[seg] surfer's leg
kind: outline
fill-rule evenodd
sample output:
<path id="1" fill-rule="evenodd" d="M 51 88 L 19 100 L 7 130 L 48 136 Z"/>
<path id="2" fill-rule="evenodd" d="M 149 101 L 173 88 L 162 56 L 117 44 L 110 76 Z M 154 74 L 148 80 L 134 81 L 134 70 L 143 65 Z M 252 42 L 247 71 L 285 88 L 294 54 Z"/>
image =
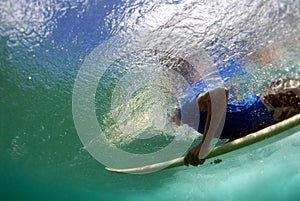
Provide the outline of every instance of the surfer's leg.
<path id="1" fill-rule="evenodd" d="M 269 85 L 261 92 L 260 97 L 267 107 L 269 112 L 272 117 L 274 122 L 281 121 L 294 115 L 300 113 L 300 78 L 282 78 L 274 81 Z"/>

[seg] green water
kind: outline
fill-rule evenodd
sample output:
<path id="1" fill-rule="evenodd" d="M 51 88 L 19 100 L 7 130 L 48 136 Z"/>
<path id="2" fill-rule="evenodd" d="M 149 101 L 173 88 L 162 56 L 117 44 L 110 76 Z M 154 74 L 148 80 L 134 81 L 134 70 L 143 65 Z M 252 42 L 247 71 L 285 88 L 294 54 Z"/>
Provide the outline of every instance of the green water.
<path id="1" fill-rule="evenodd" d="M 0 200 L 157 200 L 218 200 L 299 200 L 298 188 L 300 180 L 299 168 L 300 164 L 299 157 L 300 133 L 295 134 L 291 137 L 269 146 L 249 153 L 237 154 L 218 165 L 195 168 L 188 168 L 184 167 L 146 175 L 127 175 L 117 174 L 105 171 L 103 166 L 89 155 L 79 140 L 73 121 L 71 104 L 72 100 L 72 93 L 75 74 L 69 74 L 68 70 L 78 69 L 78 66 L 68 65 L 61 69 L 59 76 L 53 76 L 53 69 L 47 69 L 41 64 L 32 62 L 32 54 L 26 52 L 19 58 L 19 52 L 8 48 L 4 51 L 4 55 L 12 54 L 17 60 L 6 60 L 7 56 L 1 59 L 1 164 L 0 168 L 1 180 Z M 64 60 L 64 56 L 57 57 Z"/>

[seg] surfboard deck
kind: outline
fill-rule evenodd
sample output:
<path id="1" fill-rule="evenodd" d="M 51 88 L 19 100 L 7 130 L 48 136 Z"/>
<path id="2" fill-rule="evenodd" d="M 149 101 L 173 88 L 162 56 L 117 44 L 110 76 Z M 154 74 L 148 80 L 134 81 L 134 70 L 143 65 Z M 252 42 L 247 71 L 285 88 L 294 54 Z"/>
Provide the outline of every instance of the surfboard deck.
<path id="1" fill-rule="evenodd" d="M 243 148 L 268 139 L 274 139 L 272 140 L 268 140 L 268 144 L 279 140 L 283 138 L 288 136 L 284 131 L 290 130 L 300 124 L 300 113 L 290 118 L 275 124 L 253 133 L 247 135 L 243 137 L 216 147 L 210 151 L 210 153 L 204 159 L 209 159 Z M 114 172 L 122 173 L 135 174 L 140 174 L 149 173 L 166 169 L 182 166 L 184 165 L 184 156 L 179 158 L 175 159 L 155 164 L 140 167 L 124 169 L 118 169 L 114 168 L 106 167 L 106 170 Z"/>

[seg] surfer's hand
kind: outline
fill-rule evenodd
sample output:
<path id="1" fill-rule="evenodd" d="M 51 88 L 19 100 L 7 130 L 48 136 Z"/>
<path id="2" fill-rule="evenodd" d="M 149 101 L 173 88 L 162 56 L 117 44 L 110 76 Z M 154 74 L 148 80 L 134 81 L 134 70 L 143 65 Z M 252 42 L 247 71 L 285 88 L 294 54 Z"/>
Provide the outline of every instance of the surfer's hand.
<path id="1" fill-rule="evenodd" d="M 205 159 L 199 159 L 199 154 L 201 147 L 201 145 L 199 145 L 190 150 L 186 156 L 185 156 L 184 160 L 184 164 L 187 166 L 189 166 L 189 164 L 193 165 L 194 166 L 198 166 L 199 164 L 202 165 L 205 161 Z"/>

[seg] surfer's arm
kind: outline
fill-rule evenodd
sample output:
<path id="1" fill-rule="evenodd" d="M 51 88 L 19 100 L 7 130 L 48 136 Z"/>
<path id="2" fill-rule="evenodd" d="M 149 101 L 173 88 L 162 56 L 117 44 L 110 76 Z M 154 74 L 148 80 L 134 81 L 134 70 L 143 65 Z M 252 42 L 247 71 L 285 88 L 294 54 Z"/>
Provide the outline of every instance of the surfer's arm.
<path id="1" fill-rule="evenodd" d="M 217 89 L 200 94 L 197 98 L 197 102 L 198 106 L 201 111 L 206 111 L 207 113 L 206 121 L 204 130 L 202 140 L 198 145 L 190 150 L 184 159 L 184 164 L 188 166 L 190 164 L 196 166 L 204 163 L 204 158 L 209 152 L 210 141 L 214 138 L 216 133 L 221 131 L 218 130 L 222 123 L 224 123 L 224 115 L 226 111 L 226 107 L 228 98 L 228 90 L 224 88 L 215 88 Z M 214 110 L 212 110 L 212 103 L 210 95 L 213 95 L 214 99 L 218 100 L 214 100 Z M 214 111 L 213 122 L 211 125 L 212 118 L 212 111 Z M 219 98 L 225 98 L 227 99 L 224 101 L 218 99 Z M 212 124 L 213 125 L 211 129 L 209 129 Z"/>
<path id="2" fill-rule="evenodd" d="M 200 143 L 195 147 L 191 149 L 185 157 L 184 159 L 184 163 L 187 167 L 190 164 L 194 166 L 198 166 L 199 164 L 203 164 L 205 160 L 204 159 L 200 159 L 199 156 L 200 150 L 204 150 L 208 152 L 209 147 L 209 143 L 206 142 L 210 141 L 209 142 L 211 141 L 213 136 L 212 137 L 207 135 L 208 130 L 211 119 L 211 106 L 209 103 L 207 110 L 207 115 L 206 120 L 205 127 L 202 139 Z M 205 142 L 207 143 L 204 143 Z"/>

